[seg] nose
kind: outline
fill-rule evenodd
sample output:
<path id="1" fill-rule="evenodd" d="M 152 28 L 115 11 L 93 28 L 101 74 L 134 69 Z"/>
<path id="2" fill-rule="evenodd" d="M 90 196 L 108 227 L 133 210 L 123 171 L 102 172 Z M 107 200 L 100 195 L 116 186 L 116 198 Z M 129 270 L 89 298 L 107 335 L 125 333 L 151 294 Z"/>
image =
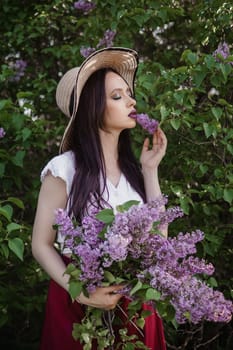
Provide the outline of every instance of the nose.
<path id="1" fill-rule="evenodd" d="M 131 106 L 135 106 L 136 105 L 136 101 L 134 97 L 128 96 L 128 100 L 127 105 L 131 107 Z"/>

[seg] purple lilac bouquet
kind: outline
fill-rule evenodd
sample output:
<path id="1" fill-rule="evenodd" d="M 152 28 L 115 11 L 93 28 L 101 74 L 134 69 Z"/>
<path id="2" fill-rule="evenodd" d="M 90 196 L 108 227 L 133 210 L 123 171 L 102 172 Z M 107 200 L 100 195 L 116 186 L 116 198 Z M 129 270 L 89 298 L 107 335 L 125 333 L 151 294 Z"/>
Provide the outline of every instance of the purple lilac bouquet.
<path id="1" fill-rule="evenodd" d="M 141 114 L 133 113 L 129 115 L 131 116 L 130 117 L 136 120 L 137 123 L 150 134 L 153 135 L 154 133 L 157 129 L 159 125 L 158 121 L 154 119 L 152 119 L 146 114 Z"/>
<path id="2" fill-rule="evenodd" d="M 214 266 L 195 256 L 197 243 L 203 240 L 204 234 L 199 230 L 188 233 L 179 233 L 176 237 L 166 238 L 161 234 L 162 229 L 176 218 L 180 217 L 184 214 L 179 207 L 164 209 L 167 202 L 166 196 L 161 198 L 145 204 L 131 201 L 117 207 L 117 211 L 115 215 L 112 209 L 105 209 L 97 213 L 94 208 L 89 215 L 83 218 L 81 226 L 77 225 L 72 221 L 64 210 L 58 209 L 56 213 L 56 226 L 58 230 L 65 238 L 65 247 L 70 249 L 72 253 L 72 263 L 67 267 L 67 271 L 70 275 L 70 294 L 74 299 L 82 292 L 86 294 L 95 290 L 96 286 L 104 286 L 123 283 L 128 288 L 123 288 L 122 293 L 132 300 L 132 305 L 138 300 L 137 309 L 132 311 L 136 313 L 142 306 L 143 302 L 153 302 L 161 317 L 170 321 L 176 322 L 181 324 L 187 322 L 197 323 L 204 319 L 215 322 L 230 322 L 233 311 L 232 302 L 225 299 L 222 293 L 211 288 L 200 276 L 204 275 L 205 279 L 214 273 Z M 77 324 L 73 336 L 80 340 L 83 333 L 87 331 L 88 326 Z M 141 344 L 137 343 L 137 348 L 147 349 Z M 89 324 L 92 316 L 89 309 L 88 320 Z M 109 333 L 105 333 L 103 339 L 109 339 Z M 114 343 L 103 343 L 102 344 L 109 346 Z M 96 330 L 95 334 L 99 334 Z"/>

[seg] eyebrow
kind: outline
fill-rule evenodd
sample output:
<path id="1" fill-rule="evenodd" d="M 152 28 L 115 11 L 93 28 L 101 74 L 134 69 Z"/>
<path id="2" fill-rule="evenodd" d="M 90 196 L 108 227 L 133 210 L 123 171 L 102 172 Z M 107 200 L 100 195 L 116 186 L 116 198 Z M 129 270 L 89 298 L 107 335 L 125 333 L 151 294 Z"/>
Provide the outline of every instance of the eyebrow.
<path id="1" fill-rule="evenodd" d="M 111 93 L 116 92 L 124 91 L 126 89 L 120 88 L 116 88 L 112 90 Z M 128 91 L 132 92 L 131 91 L 130 87 L 127 87 L 126 91 L 128 92 Z"/>

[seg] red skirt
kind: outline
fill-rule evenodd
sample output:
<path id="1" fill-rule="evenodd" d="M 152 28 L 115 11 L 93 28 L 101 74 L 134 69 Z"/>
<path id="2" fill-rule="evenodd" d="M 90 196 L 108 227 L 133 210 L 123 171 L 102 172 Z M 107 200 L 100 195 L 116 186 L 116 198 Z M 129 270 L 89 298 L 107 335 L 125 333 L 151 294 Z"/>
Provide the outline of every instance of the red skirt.
<path id="1" fill-rule="evenodd" d="M 45 319 L 42 334 L 40 350 L 82 350 L 83 348 L 79 341 L 75 341 L 72 336 L 73 323 L 80 323 L 85 314 L 85 306 L 72 301 L 68 293 L 55 282 L 52 279 L 50 282 L 47 300 Z M 151 315 L 145 319 L 144 334 L 144 338 L 139 337 L 148 348 L 152 350 L 166 350 L 166 348 L 163 327 L 161 318 L 157 314 L 155 310 L 151 308 L 151 306 L 144 304 L 142 309 L 151 311 Z M 131 323 L 125 324 L 128 329 L 128 334 L 137 334 L 136 328 Z M 125 297 L 121 306 L 125 310 L 127 310 L 128 301 Z M 92 349 L 95 350 L 98 348 L 93 345 Z"/>

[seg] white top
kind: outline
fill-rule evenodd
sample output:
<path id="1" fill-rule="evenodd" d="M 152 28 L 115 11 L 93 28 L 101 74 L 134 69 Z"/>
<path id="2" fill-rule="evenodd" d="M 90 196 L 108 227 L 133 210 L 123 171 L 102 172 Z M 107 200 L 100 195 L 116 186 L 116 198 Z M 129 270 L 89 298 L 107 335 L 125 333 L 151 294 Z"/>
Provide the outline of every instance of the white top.
<path id="1" fill-rule="evenodd" d="M 67 196 L 69 196 L 75 171 L 75 159 L 73 151 L 68 151 L 51 159 L 41 172 L 41 182 L 49 171 L 54 177 L 58 177 L 62 179 L 66 184 L 66 188 Z M 142 199 L 138 193 L 133 189 L 122 172 L 119 182 L 117 186 L 114 186 L 107 178 L 106 182 L 107 190 L 106 188 L 103 194 L 103 197 L 114 210 L 115 210 L 117 206 L 126 202 L 130 200 L 136 200 L 142 203 Z M 64 254 L 70 253 L 70 250 L 66 249 L 63 249 L 64 237 L 58 234 L 57 238 L 57 242 L 61 245 L 61 249 Z"/>

